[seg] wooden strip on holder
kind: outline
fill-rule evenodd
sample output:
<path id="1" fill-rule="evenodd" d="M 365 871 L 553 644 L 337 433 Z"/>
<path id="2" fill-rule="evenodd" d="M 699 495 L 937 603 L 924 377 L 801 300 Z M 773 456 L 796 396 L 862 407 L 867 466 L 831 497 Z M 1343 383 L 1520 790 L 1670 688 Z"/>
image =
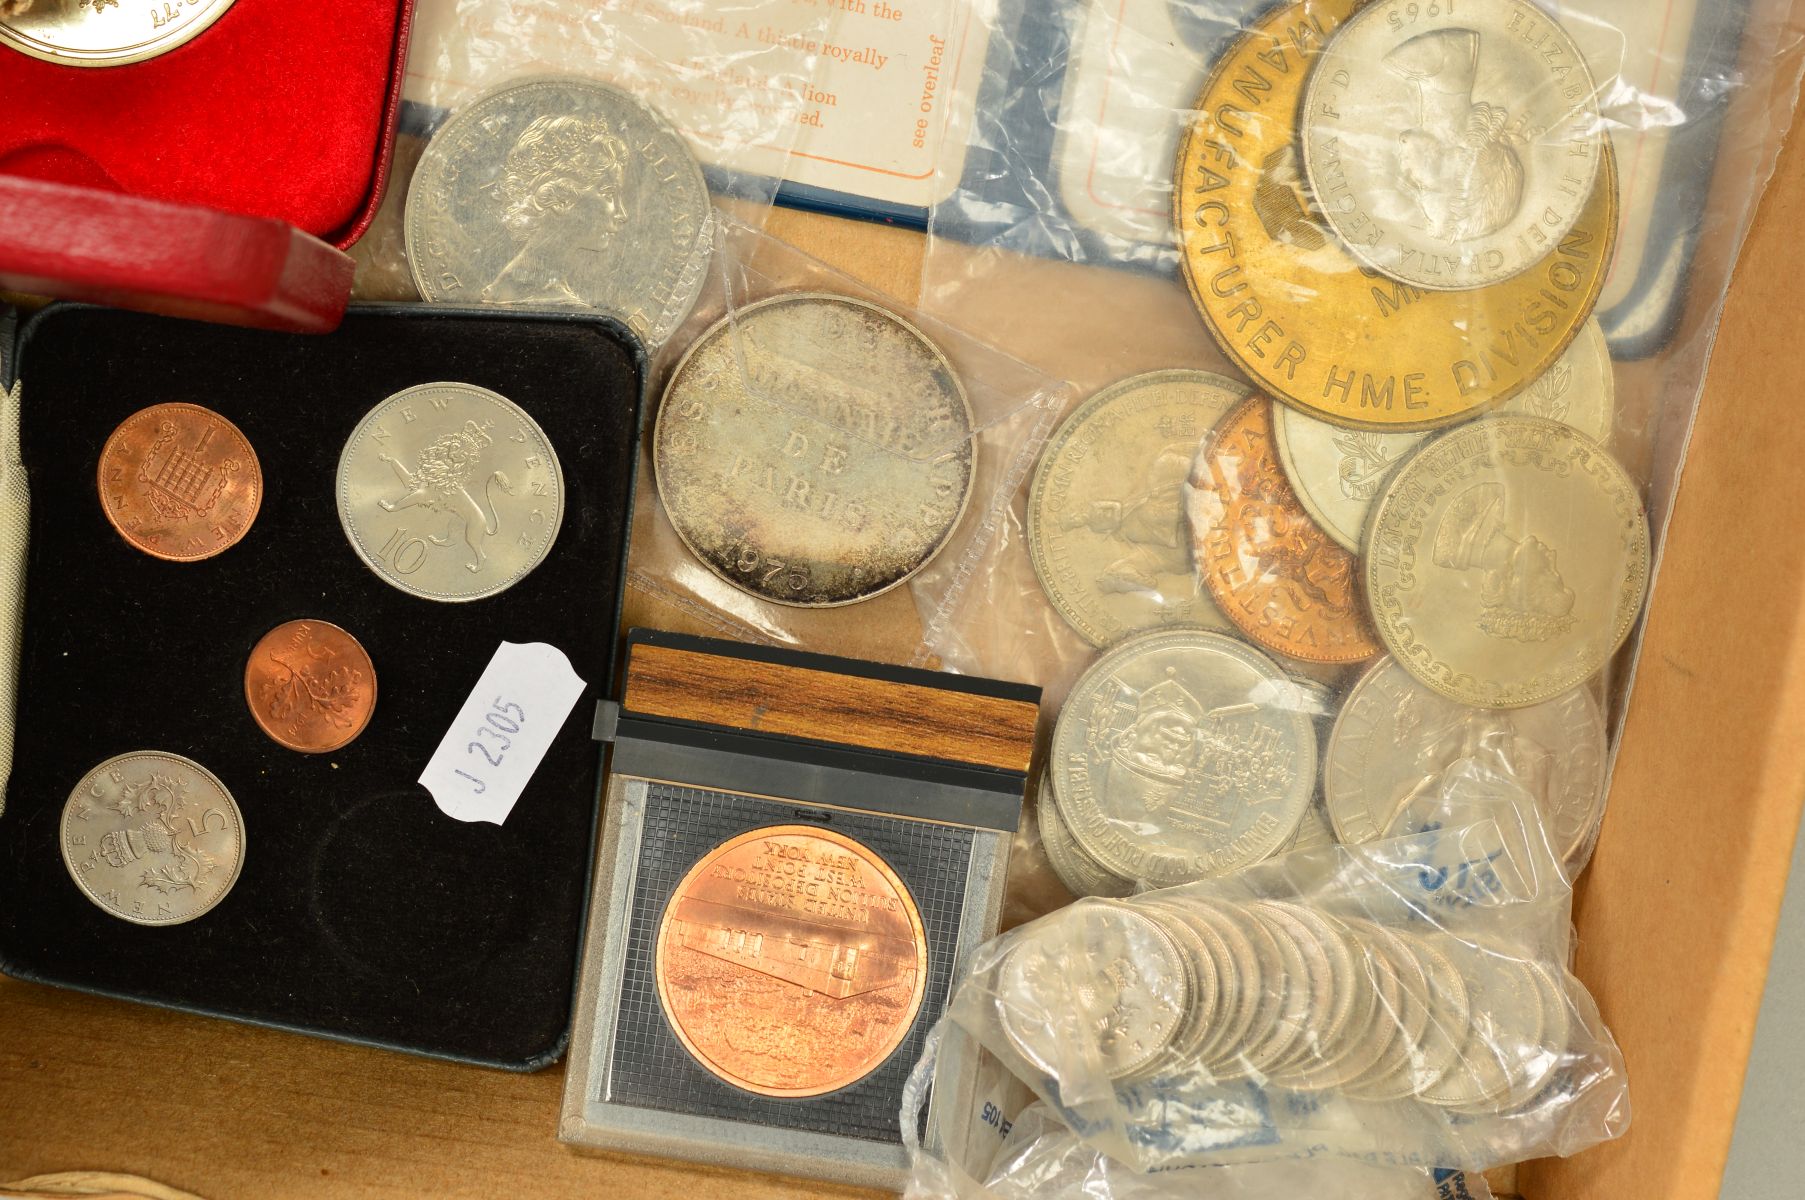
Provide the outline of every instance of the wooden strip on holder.
<path id="1" fill-rule="evenodd" d="M 1032 751 L 1037 717 L 1035 703 L 638 643 L 631 648 L 623 708 L 629 712 L 952 761 L 1026 773 Z"/>

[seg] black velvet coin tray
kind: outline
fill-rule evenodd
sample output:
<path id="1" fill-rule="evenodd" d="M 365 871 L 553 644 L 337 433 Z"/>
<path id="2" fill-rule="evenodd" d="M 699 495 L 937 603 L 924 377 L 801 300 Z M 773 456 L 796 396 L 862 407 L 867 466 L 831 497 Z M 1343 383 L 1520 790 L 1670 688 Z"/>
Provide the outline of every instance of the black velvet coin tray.
<path id="1" fill-rule="evenodd" d="M 21 447 L 33 494 L 14 768 L 0 820 L 0 967 L 13 976 L 315 1033 L 519 1069 L 545 1065 L 564 1049 L 592 853 L 601 761 L 591 734 L 594 701 L 611 691 L 645 369 L 632 335 L 601 319 L 401 307 L 354 310 L 336 334 L 307 339 L 71 305 L 48 309 L 22 326 L 16 353 L 23 389 Z M 360 417 L 394 391 L 439 380 L 472 383 L 505 395 L 536 418 L 559 456 L 566 486 L 563 523 L 547 559 L 508 591 L 473 603 L 434 603 L 391 588 L 356 556 L 339 522 L 333 487 L 340 451 Z M 59 853 L 58 827 L 69 792 L 91 768 L 119 753 L 150 749 L 185 755 L 208 767 L 231 790 L 244 817 L 246 857 L 235 887 L 214 909 L 186 924 L 145 928 L 108 915 L 78 890 Z M 169 400 L 202 404 L 235 421 L 259 455 L 266 490 L 247 537 L 212 560 L 165 563 L 128 545 L 105 520 L 95 486 L 99 454 L 110 432 L 134 411 Z M 501 641 L 549 643 L 564 651 L 588 686 L 505 824 L 464 824 L 441 813 L 416 779 Z M 369 728 L 341 751 L 315 755 L 286 751 L 258 730 L 243 699 L 248 651 L 272 627 L 299 617 L 330 621 L 354 633 L 374 660 L 379 695 Z"/>

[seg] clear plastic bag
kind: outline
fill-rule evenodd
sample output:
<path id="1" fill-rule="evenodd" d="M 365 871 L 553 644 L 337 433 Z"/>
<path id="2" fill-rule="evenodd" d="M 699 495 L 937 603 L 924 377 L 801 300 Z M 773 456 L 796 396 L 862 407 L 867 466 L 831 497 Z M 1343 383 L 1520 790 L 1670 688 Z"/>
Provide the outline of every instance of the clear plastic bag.
<path id="1" fill-rule="evenodd" d="M 1202 1195 L 1217 1200 L 1276 1200 L 1296 1196 L 1331 1196 L 1338 1200 L 1492 1200 L 1493 1193 L 1482 1175 L 1370 1164 L 1351 1159 L 1309 1160 L 1186 1169 L 1150 1174 L 1139 1173 L 1101 1154 L 1055 1118 L 1046 1106 L 1036 1102 L 1017 1114 L 1000 1140 L 994 1159 L 980 1177 L 972 1177 L 936 1159 L 932 1171 L 912 1177 L 908 1197 L 998 1200 L 1098 1200 L 1177 1200 Z"/>
<path id="2" fill-rule="evenodd" d="M 1061 7 L 978 5 L 993 45 L 964 155 L 949 156 L 923 271 L 922 307 L 954 323 L 981 322 L 997 346 L 1072 380 L 1078 393 L 987 551 L 954 590 L 928 645 L 948 666 L 980 674 L 1028 670 L 1055 705 L 1109 652 L 1152 629 L 1200 625 L 1230 634 L 1329 689 L 1317 809 L 1337 841 L 1368 842 L 1446 773 L 1473 761 L 1517 780 L 1570 870 L 1584 867 L 1601 823 L 1612 745 L 1634 667 L 1639 617 L 1654 572 L 1731 267 L 1793 111 L 1805 41 L 1789 7 L 1758 2 L 1647 7 L 1624 0 L 1577 0 L 1544 11 L 1512 0 L 1253 3 L 1249 0 L 1083 0 Z M 1374 653 L 1333 663 L 1268 636 L 1309 606 L 1365 611 Z M 1442 237 L 1463 276 L 1429 280 L 1367 245 L 1343 207 L 1390 222 L 1388 237 Z M 1175 372 L 1190 372 L 1195 425 L 1123 431 L 1124 395 Z M 1057 825 L 1022 838 L 1018 916 L 1052 888 L 1046 854 L 1070 849 Z M 1056 801 L 1074 786 L 1058 753 L 1047 760 Z M 1325 134 L 1340 97 L 1376 98 Z M 1405 466 L 1443 502 L 1412 505 Z M 1551 69 L 1510 66 L 1532 40 Z M 1189 449 L 1176 525 L 1165 507 Z M 1076 444 L 1107 471 L 1058 462 Z M 1204 395 L 1235 389 L 1265 416 Z M 1085 870 L 1077 890 L 1108 894 L 1110 881 Z M 1490 280 L 1479 261 L 1496 251 L 1509 277 Z M 1589 669 L 1547 673 L 1557 651 Z M 1583 165 L 1563 176 L 1551 146 Z M 1528 250 L 1496 250 L 1504 228 Z M 1434 630 L 1437 612 L 1466 627 Z"/>
<path id="3" fill-rule="evenodd" d="M 362 296 L 561 306 L 592 301 L 625 321 L 656 352 L 697 302 L 705 276 L 716 290 L 736 286 L 737 276 L 712 248 L 712 200 L 743 224 L 761 224 L 812 106 L 812 85 L 831 46 L 839 12 L 831 6 L 768 0 L 578 3 L 568 0 L 427 0 L 416 9 L 393 182 L 374 227 L 360 248 Z M 616 301 L 611 281 L 645 272 L 645 286 Z M 609 188 L 608 161 L 624 163 L 612 171 L 619 198 L 607 204 L 590 200 Z M 423 172 L 430 177 L 424 201 L 413 198 Z M 545 244 L 534 262 L 533 238 Z"/>
<path id="4" fill-rule="evenodd" d="M 1630 1112 L 1622 1058 L 1584 988 L 1568 971 L 1570 892 L 1563 864 L 1507 778 L 1469 764 L 1423 795 L 1393 839 L 1291 854 L 1233 876 L 1112 900 L 1084 900 L 1007 934 L 982 950 L 949 1005 L 944 1041 L 965 1036 L 1023 1081 L 1057 1121 L 1083 1142 L 1058 1155 L 1098 1153 L 1140 1174 L 1254 1163 L 1352 1161 L 1386 1166 L 1475 1172 L 1531 1157 L 1571 1154 L 1626 1130 Z M 916 1177 L 930 1193 L 961 1171 L 978 1178 L 984 1142 L 956 1129 L 917 1154 Z M 1004 1155 L 1000 1177 L 1014 1186 L 1046 1171 L 1045 1154 Z"/>
<path id="5" fill-rule="evenodd" d="M 719 257 L 732 285 L 713 288 L 673 342 L 685 351 L 664 382 L 637 503 L 630 585 L 713 629 L 736 638 L 883 658 L 896 658 L 895 625 L 937 628 L 971 564 L 981 560 L 1045 429 L 1071 395 L 1065 383 L 997 351 L 969 333 L 886 297 L 751 226 L 722 219 Z M 928 660 L 925 640 L 914 645 L 913 662 Z"/>

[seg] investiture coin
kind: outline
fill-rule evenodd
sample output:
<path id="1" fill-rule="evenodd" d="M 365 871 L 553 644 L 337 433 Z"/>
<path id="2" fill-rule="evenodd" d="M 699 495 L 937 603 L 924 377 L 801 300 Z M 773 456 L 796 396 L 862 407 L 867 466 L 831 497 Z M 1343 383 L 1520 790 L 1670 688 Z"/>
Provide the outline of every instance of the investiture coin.
<path id="1" fill-rule="evenodd" d="M 834 831 L 803 824 L 759 828 L 729 839 L 701 858 L 677 884 L 660 920 L 654 969 L 664 1015 L 681 1044 L 710 1073 L 734 1086 L 766 1097 L 819 1096 L 853 1084 L 881 1066 L 906 1038 L 921 1007 L 927 984 L 927 941 L 917 904 L 891 866 L 867 845 Z"/>
<path id="2" fill-rule="evenodd" d="M 746 305 L 702 334 L 675 367 L 656 421 L 652 453 L 659 497 L 675 530 L 696 557 L 723 580 L 761 599 L 802 607 L 830 607 L 871 598 L 906 581 L 944 548 L 965 512 L 975 476 L 974 422 L 963 385 L 943 353 L 919 330 L 878 305 L 838 295 L 794 292 Z"/>
<path id="3" fill-rule="evenodd" d="M 236 882 L 245 856 L 244 821 L 233 796 L 215 775 L 195 761 L 176 754 L 142 751 L 113 757 L 95 767 L 73 789 L 64 807 L 59 836 L 64 863 L 82 893 L 109 914 L 140 925 L 174 925 L 198 918 L 220 903 Z"/>
<path id="4" fill-rule="evenodd" d="M 235 0 L 38 0 L 9 15 L 0 10 L 0 49 L 7 46 L 37 58 L 67 66 L 104 67 L 129 64 L 157 57 L 196 38 L 229 10 Z"/>
<path id="5" fill-rule="evenodd" d="M 321 753 L 339 749 L 356 739 L 368 725 L 376 704 L 377 678 L 369 655 L 355 637 L 336 625 L 320 620 L 293 620 L 278 626 L 260 638 L 245 665 L 244 686 L 247 705 L 259 728 L 281 746 L 304 753 Z"/>
<path id="6" fill-rule="evenodd" d="M 1427 433 L 1341 428 L 1293 407 L 1279 404 L 1273 411 L 1275 439 L 1281 463 L 1301 505 L 1338 544 L 1358 553 L 1370 507 L 1397 464 L 1428 437 Z M 1578 338 L 1547 371 L 1497 409 L 1501 413 L 1547 417 L 1568 424 L 1601 443 L 1609 442 L 1614 414 L 1614 378 L 1608 344 L 1595 317 L 1587 321 Z"/>
<path id="7" fill-rule="evenodd" d="M 1294 683 L 1271 659 L 1233 637 L 1206 630 L 1155 630 L 1126 640 L 1098 659 L 1075 684 L 1056 725 L 1050 762 L 1055 798 L 1073 836 L 1089 855 L 1115 875 L 1165 886 L 1235 871 L 1271 856 L 1294 835 L 1316 783 L 1317 736 Z"/>
<path id="8" fill-rule="evenodd" d="M 1569 691 L 1600 670 L 1627 637 L 1641 608 L 1651 569 L 1649 529 L 1636 485 L 1600 444 L 1568 426 L 1539 417 L 1499 416 L 1481 419 L 1434 439 L 1404 462 L 1383 493 L 1368 525 L 1365 553 L 1366 589 L 1375 624 L 1394 658 L 1420 682 L 1459 703 L 1491 708 L 1516 708 L 1540 703 Z"/>
<path id="9" fill-rule="evenodd" d="M 1383 274 L 1419 289 L 1468 289 L 1496 284 L 1529 270 L 1562 242 L 1579 220 L 1598 174 L 1605 141 L 1594 84 L 1584 58 L 1556 18 L 1526 0 L 1379 0 L 1350 18 L 1323 53 L 1305 92 L 1300 157 L 1326 222 L 1356 255 Z"/>
<path id="10" fill-rule="evenodd" d="M 1255 395 L 1225 417 L 1198 452 L 1185 492 L 1197 568 L 1217 606 L 1249 637 L 1270 650 L 1306 662 L 1341 664 L 1365 661 L 1381 650 L 1364 611 L 1356 557 L 1333 541 L 1304 510 L 1280 467 L 1272 435 L 1272 402 Z"/>
<path id="11" fill-rule="evenodd" d="M 419 292 L 429 301 L 598 309 L 617 316 L 652 348 L 665 341 L 693 308 L 706 276 L 714 231 L 713 208 L 702 173 L 685 140 L 664 118 L 624 90 L 585 78 L 551 77 L 512 82 L 459 108 L 427 145 L 412 180 L 404 216 L 407 256 Z"/>
<path id="12" fill-rule="evenodd" d="M 169 561 L 190 562 L 210 558 L 237 544 L 249 531 L 262 504 L 263 478 L 257 454 L 238 427 L 219 413 L 192 403 L 161 403 L 139 411 L 117 426 L 102 449 L 98 470 L 99 497 L 107 520 L 129 544 L 151 556 Z"/>
<path id="13" fill-rule="evenodd" d="M 1180 144 L 1173 195 L 1183 274 L 1207 327 L 1228 356 L 1265 392 L 1336 424 L 1389 429 L 1430 429 L 1460 421 L 1514 395 L 1542 376 L 1571 342 L 1596 305 L 1610 261 L 1618 226 L 1616 175 L 1607 142 L 1601 146 L 1596 182 L 1584 193 L 1576 220 L 1530 267 L 1500 285 L 1461 293 L 1435 291 L 1385 277 L 1343 245 L 1306 181 L 1296 135 L 1303 89 L 1328 40 L 1359 5 L 1358 0 L 1312 0 L 1275 7 L 1224 54 L 1206 82 Z M 1397 5 L 1376 3 L 1369 11 L 1381 14 Z"/>
<path id="14" fill-rule="evenodd" d="M 1583 850 L 1602 813 L 1605 794 L 1606 732 L 1603 712 L 1587 687 L 1575 688 L 1540 703 L 1516 709 L 1477 708 L 1450 699 L 1420 684 L 1390 656 L 1377 661 L 1351 690 L 1338 717 L 1325 754 L 1324 795 L 1337 838 L 1348 845 L 1378 840 L 1416 796 L 1435 792 L 1458 764 L 1470 764 L 1516 783 L 1534 798 L 1553 853 L 1571 861 Z"/>
<path id="15" fill-rule="evenodd" d="M 514 586 L 546 558 L 562 524 L 565 491 L 561 465 L 545 433 L 525 411 L 498 393 L 466 383 L 440 382 L 406 389 L 383 400 L 360 421 L 341 452 L 336 489 L 340 520 L 355 552 L 377 575 L 396 588 L 433 601 L 473 601 Z"/>
<path id="16" fill-rule="evenodd" d="M 1033 479 L 1027 511 L 1027 546 L 1041 586 L 1055 610 L 1099 648 L 1146 629 L 1186 623 L 1230 628 L 1205 591 L 1194 566 L 1183 489 L 1199 442 L 1248 391 L 1244 384 L 1202 371 L 1170 369 L 1134 376 L 1103 389 L 1068 416 L 1050 438 Z"/>

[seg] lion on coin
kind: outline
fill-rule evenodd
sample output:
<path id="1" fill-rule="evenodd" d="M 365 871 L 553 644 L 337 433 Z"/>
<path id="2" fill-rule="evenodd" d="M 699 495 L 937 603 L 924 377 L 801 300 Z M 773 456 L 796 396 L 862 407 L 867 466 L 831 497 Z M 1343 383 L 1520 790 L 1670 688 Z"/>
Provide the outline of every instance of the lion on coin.
<path id="1" fill-rule="evenodd" d="M 448 514 L 453 523 L 461 523 L 463 539 L 471 555 L 465 567 L 473 573 L 480 571 L 487 559 L 484 542 L 499 531 L 500 523 L 492 496 L 496 489 L 513 496 L 514 489 L 504 471 L 493 470 L 477 489 L 471 485 L 481 467 L 483 452 L 494 443 L 489 427 L 468 419 L 462 428 L 444 433 L 421 450 L 413 470 L 386 453 L 378 457 L 391 468 L 407 490 L 396 500 L 378 500 L 381 509 L 391 513 L 417 507 Z M 428 538 L 434 545 L 447 546 L 453 541 L 450 524 L 443 535 Z"/>

